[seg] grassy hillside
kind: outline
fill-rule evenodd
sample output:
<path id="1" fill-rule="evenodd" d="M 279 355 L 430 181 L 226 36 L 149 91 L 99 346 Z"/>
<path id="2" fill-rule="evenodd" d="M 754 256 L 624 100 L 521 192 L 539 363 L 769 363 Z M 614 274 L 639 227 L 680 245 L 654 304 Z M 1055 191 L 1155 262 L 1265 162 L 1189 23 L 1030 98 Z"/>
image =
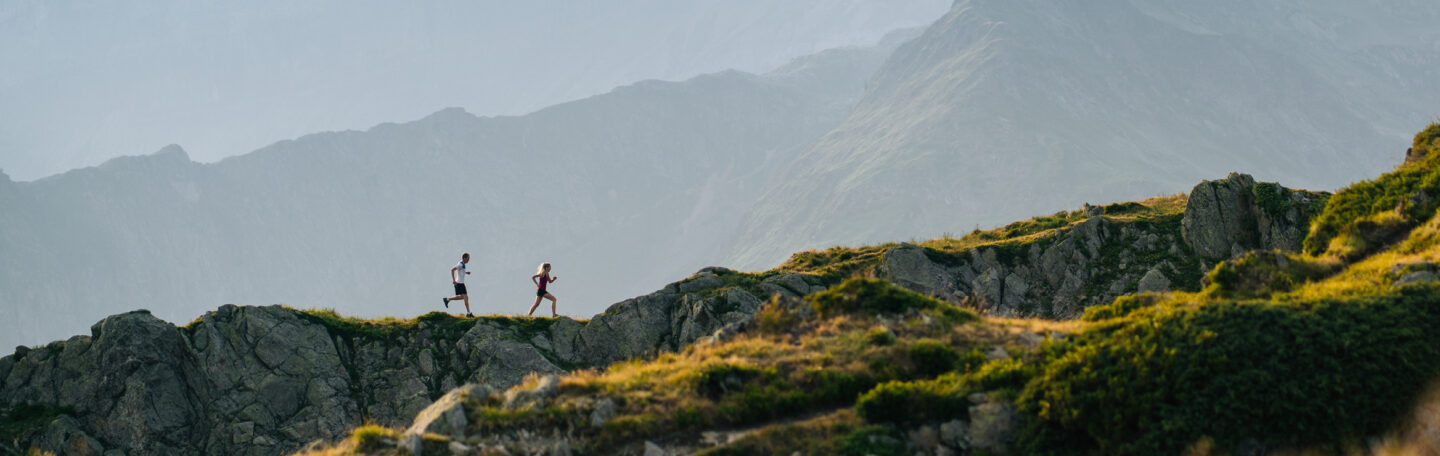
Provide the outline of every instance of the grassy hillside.
<path id="1" fill-rule="evenodd" d="M 1127 296 L 1087 310 L 1083 319 L 1071 321 L 989 318 L 861 275 L 875 266 L 888 245 L 798 253 L 777 270 L 759 274 L 731 273 L 724 278 L 732 286 L 747 287 L 774 273 L 805 273 L 824 277 L 830 289 L 797 299 L 771 298 L 745 333 L 673 353 L 565 375 L 549 398 L 525 403 L 505 399 L 543 384 L 539 377 L 511 391 L 466 399 L 467 428 L 458 442 L 466 448 L 525 447 L 523 435 L 561 436 L 579 454 L 641 453 L 649 445 L 698 454 L 933 454 L 941 449 L 968 454 L 1007 451 L 1023 454 L 1227 454 L 1258 451 L 1306 454 L 1414 454 L 1431 448 L 1411 434 L 1412 412 L 1440 377 L 1440 217 L 1436 216 L 1438 158 L 1426 155 L 1380 177 L 1341 189 L 1314 220 L 1304 253 L 1254 252 L 1219 264 L 1195 286 L 1173 292 Z M 1079 211 L 1058 213 L 989 231 L 919 243 L 937 260 L 967 249 L 1020 247 L 1088 217 Z M 1103 207 L 1101 213 L 1119 223 L 1176 224 L 1185 199 L 1169 197 Z M 370 427 L 316 454 L 395 453 L 401 431 Z M 450 438 L 428 434 L 422 442 L 427 454 L 449 452 Z M 1417 137 L 1415 150 L 1435 143 L 1436 124 Z"/>

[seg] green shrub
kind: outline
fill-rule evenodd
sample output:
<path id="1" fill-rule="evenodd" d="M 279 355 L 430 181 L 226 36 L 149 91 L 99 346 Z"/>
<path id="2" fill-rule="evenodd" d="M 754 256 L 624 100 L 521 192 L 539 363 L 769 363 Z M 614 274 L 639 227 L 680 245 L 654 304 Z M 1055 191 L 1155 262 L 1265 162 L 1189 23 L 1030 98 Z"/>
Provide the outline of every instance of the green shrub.
<path id="1" fill-rule="evenodd" d="M 749 382 L 767 372 L 753 366 L 721 363 L 706 365 L 701 368 L 697 377 L 697 393 L 702 396 L 716 401 L 727 392 L 741 390 Z M 769 374 L 773 376 L 773 370 Z"/>
<path id="2" fill-rule="evenodd" d="M 1417 162 L 1407 163 L 1375 179 L 1358 182 L 1339 191 L 1329 199 L 1320 215 L 1314 219 L 1303 247 L 1306 253 L 1317 255 L 1326 252 L 1333 239 L 1340 235 L 1343 229 L 1356 222 L 1389 211 L 1398 211 L 1405 228 L 1416 226 L 1433 216 L 1440 205 L 1440 154 L 1429 154 Z M 1440 132 L 1440 124 L 1433 124 L 1415 136 L 1415 146 L 1427 149 L 1433 147 Z"/>
<path id="3" fill-rule="evenodd" d="M 1141 203 L 1132 201 L 1106 205 L 1102 207 L 1103 213 L 1107 215 L 1125 215 L 1143 213 L 1150 209 Z"/>
<path id="4" fill-rule="evenodd" d="M 1282 303 L 1263 301 L 1221 301 L 1192 306 L 1176 306 L 1133 315 L 1113 324 L 1096 325 L 1072 337 L 1067 350 L 1043 368 L 1016 401 L 1030 421 L 1018 435 L 1022 453 L 1049 453 L 1065 448 L 1077 454 L 1178 454 L 1203 437 L 1211 438 L 1221 451 L 1231 450 L 1241 440 L 1254 438 L 1271 447 L 1305 448 L 1350 446 L 1390 429 L 1394 419 L 1407 413 L 1427 383 L 1440 373 L 1440 286 L 1422 285 L 1375 296 Z"/>
<path id="5" fill-rule="evenodd" d="M 866 344 L 877 346 L 887 346 L 892 344 L 897 340 L 892 331 L 884 327 L 875 327 L 868 331 L 864 336 L 864 340 Z"/>
<path id="6" fill-rule="evenodd" d="M 729 424 L 743 424 L 766 421 L 819 409 L 852 403 L 856 397 L 876 384 L 873 373 L 857 373 L 836 369 L 812 369 L 799 372 L 782 373 L 773 368 L 757 368 L 752 366 L 729 364 L 714 364 L 703 367 L 697 377 L 697 393 L 716 402 L 719 420 Z"/>
<path id="7" fill-rule="evenodd" d="M 956 371 L 969 372 L 976 370 L 987 362 L 988 358 L 985 352 L 977 347 L 966 352 L 960 357 L 956 367 Z"/>
<path id="8" fill-rule="evenodd" d="M 805 298 L 821 316 L 828 317 L 842 314 L 861 313 L 870 315 L 901 314 L 911 310 L 922 310 L 931 309 L 940 310 L 939 315 L 949 321 L 960 322 L 978 319 L 972 312 L 956 308 L 952 305 L 932 298 L 915 293 L 882 280 L 858 278 L 852 278 L 827 290 L 809 295 Z M 953 310 L 942 310 L 948 307 Z"/>
<path id="9" fill-rule="evenodd" d="M 1012 358 L 993 361 L 983 365 L 970 377 L 973 383 L 981 390 L 1012 390 L 1017 391 L 1023 388 L 1038 372 L 1037 366 L 1028 364 L 1021 360 Z"/>
<path id="10" fill-rule="evenodd" d="M 975 321 L 979 321 L 980 317 L 973 311 L 962 309 L 950 304 L 942 302 L 940 306 L 932 310 L 939 314 L 939 319 L 944 323 L 954 325 Z"/>
<path id="11" fill-rule="evenodd" d="M 848 435 L 844 438 L 840 448 L 840 454 L 844 456 L 909 456 L 907 450 L 903 442 L 891 435 L 891 431 L 881 426 L 867 426 Z"/>
<path id="12" fill-rule="evenodd" d="M 1092 322 L 1108 319 L 1122 317 L 1140 309 L 1152 307 L 1161 300 L 1161 295 L 1151 294 L 1141 294 L 1139 295 L 1128 295 L 1119 297 L 1110 303 L 1093 306 L 1085 309 L 1082 320 Z M 1224 276 L 1222 280 L 1232 280 L 1229 276 L 1235 272 L 1228 265 L 1226 270 L 1218 273 Z M 1211 275 L 1218 274 L 1212 271 Z"/>
<path id="13" fill-rule="evenodd" d="M 1251 251 L 1238 259 L 1221 262 L 1205 277 L 1204 282 L 1208 284 L 1204 292 L 1207 296 L 1229 299 L 1265 298 L 1273 294 L 1289 291 L 1306 282 L 1320 279 L 1331 273 L 1331 268 L 1304 257 L 1272 251 Z M 1116 300 L 1118 308 L 1096 311 L 1097 317 L 1124 310 L 1126 314 L 1133 309 L 1126 310 L 1125 307 L 1145 307 L 1139 302 L 1120 303 Z"/>
<path id="14" fill-rule="evenodd" d="M 910 346 L 909 356 L 917 374 L 922 377 L 932 377 L 955 370 L 960 359 L 959 354 L 951 347 L 933 339 L 923 339 Z"/>
<path id="15" fill-rule="evenodd" d="M 1415 135 L 1411 148 L 1418 154 L 1424 154 L 1435 151 L 1440 150 L 1440 123 L 1433 123 Z"/>
<path id="16" fill-rule="evenodd" d="M 1290 190 L 1276 183 L 1266 182 L 1257 182 L 1251 188 L 1251 192 L 1255 199 L 1255 204 L 1273 218 L 1283 217 L 1286 212 L 1290 209 Z"/>
<path id="17" fill-rule="evenodd" d="M 907 425 L 965 417 L 969 409 L 965 397 L 968 391 L 964 386 L 963 379 L 955 374 L 949 374 L 936 379 L 910 382 L 894 381 L 881 384 L 860 396 L 855 405 L 857 413 L 868 422 Z"/>
<path id="18" fill-rule="evenodd" d="M 800 325 L 800 318 L 784 304 L 779 296 L 773 296 L 765 302 L 755 316 L 756 328 L 760 333 L 778 334 L 794 330 Z"/>

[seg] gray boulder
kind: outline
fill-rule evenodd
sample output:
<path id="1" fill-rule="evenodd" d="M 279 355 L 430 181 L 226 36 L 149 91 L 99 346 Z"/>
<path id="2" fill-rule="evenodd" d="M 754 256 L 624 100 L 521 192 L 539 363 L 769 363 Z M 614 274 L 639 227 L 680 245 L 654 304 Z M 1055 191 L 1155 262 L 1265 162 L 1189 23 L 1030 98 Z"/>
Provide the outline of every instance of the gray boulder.
<path id="1" fill-rule="evenodd" d="M 1432 271 L 1422 270 L 1407 273 L 1399 277 L 1392 285 L 1393 288 L 1398 288 L 1407 285 L 1415 283 L 1433 282 L 1440 281 L 1440 276 Z"/>
<path id="2" fill-rule="evenodd" d="M 405 435 L 421 435 L 427 433 L 432 433 L 449 437 L 453 439 L 460 439 L 464 437 L 469 421 L 466 415 L 465 402 L 482 400 L 490 394 L 490 389 L 481 385 L 467 384 L 446 394 L 419 413 L 410 427 L 406 430 Z"/>
<path id="3" fill-rule="evenodd" d="M 1298 250 L 1309 226 L 1309 218 L 1328 197 L 1328 193 L 1288 189 L 1272 183 L 1258 183 L 1249 175 L 1232 173 L 1223 180 L 1201 182 L 1192 189 L 1182 221 L 1182 235 L 1186 243 L 1201 257 L 1212 261 L 1223 260 L 1247 251 L 1256 249 L 1290 251 Z"/>
<path id="4" fill-rule="evenodd" d="M 1169 290 L 1170 280 L 1160 270 L 1158 265 L 1152 268 L 1139 280 L 1136 291 L 1141 292 L 1163 292 Z"/>
<path id="5" fill-rule="evenodd" d="M 923 248 L 909 244 L 902 245 L 888 250 L 883 253 L 878 273 L 879 276 L 914 292 L 950 301 L 959 301 L 962 295 L 954 272 L 930 260 Z"/>
<path id="6" fill-rule="evenodd" d="M 967 433 L 969 445 L 973 448 L 980 450 L 987 450 L 994 454 L 1007 454 L 1010 445 L 1014 439 L 1014 434 L 1018 427 L 1019 422 L 1013 405 L 1000 402 L 988 402 L 969 407 L 970 424 Z"/>

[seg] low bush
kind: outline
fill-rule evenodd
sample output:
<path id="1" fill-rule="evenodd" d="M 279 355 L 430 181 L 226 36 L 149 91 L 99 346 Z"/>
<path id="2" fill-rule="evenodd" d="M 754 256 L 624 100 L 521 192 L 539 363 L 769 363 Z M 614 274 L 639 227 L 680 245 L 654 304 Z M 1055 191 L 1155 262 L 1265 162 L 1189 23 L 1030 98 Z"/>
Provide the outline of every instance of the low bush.
<path id="1" fill-rule="evenodd" d="M 1162 300 L 1161 295 L 1153 294 L 1141 294 L 1137 295 L 1128 295 L 1119 297 L 1110 303 L 1093 306 L 1085 309 L 1082 320 L 1092 322 L 1125 316 L 1137 310 L 1154 306 Z"/>
<path id="2" fill-rule="evenodd" d="M 1277 293 L 1287 292 L 1306 282 L 1321 279 L 1330 274 L 1333 268 L 1305 257 L 1270 251 L 1250 251 L 1240 258 L 1219 263 L 1202 281 L 1207 285 L 1203 292 L 1204 296 L 1226 299 L 1242 299 L 1265 298 Z M 1143 298 L 1120 303 L 1109 309 L 1094 311 L 1097 317 L 1121 311 L 1128 307 L 1144 307 Z"/>
<path id="3" fill-rule="evenodd" d="M 887 346 L 896 342 L 896 338 L 893 332 L 884 327 L 875 327 L 868 331 L 864 336 L 864 340 L 866 344 L 876 346 Z"/>
<path id="4" fill-rule="evenodd" d="M 1424 155 L 1430 152 L 1440 151 L 1440 123 L 1431 123 L 1428 127 L 1417 133 L 1412 142 L 1412 150 L 1418 154 Z"/>
<path id="5" fill-rule="evenodd" d="M 1320 215 L 1314 219 L 1303 247 L 1305 252 L 1315 256 L 1324 253 L 1332 246 L 1332 241 L 1347 229 L 1363 231 L 1363 227 L 1349 227 L 1359 221 L 1393 210 L 1400 218 L 1404 228 L 1416 226 L 1433 216 L 1440 205 L 1440 154 L 1428 154 L 1419 161 L 1403 164 L 1394 171 L 1385 174 L 1375 179 L 1358 182 L 1339 191 L 1329 199 Z M 1416 135 L 1414 146 L 1427 150 L 1435 145 L 1440 132 L 1440 124 L 1432 124 Z"/>
<path id="6" fill-rule="evenodd" d="M 1072 337 L 1066 352 L 1055 357 L 1027 385 L 1017 400 L 1020 411 L 1031 418 L 1018 437 L 1023 454 L 1180 454 L 1191 444 L 1208 437 L 1222 451 L 1232 450 L 1241 440 L 1257 439 L 1267 446 L 1297 448 L 1352 445 L 1386 430 L 1410 408 L 1427 383 L 1440 371 L 1440 287 L 1425 284 L 1384 294 L 1342 299 L 1328 298 L 1286 303 L 1263 301 L 1216 301 L 1194 306 L 1174 306 L 1136 314 L 1112 324 L 1094 326 Z"/>
<path id="7" fill-rule="evenodd" d="M 356 445 L 355 450 L 360 453 L 379 451 L 384 449 L 393 448 L 400 437 L 400 432 L 396 430 L 376 425 L 366 425 L 357 428 L 352 431 L 352 437 Z"/>
<path id="8" fill-rule="evenodd" d="M 910 347 L 909 352 L 910 359 L 914 366 L 917 375 L 923 377 L 934 377 L 946 372 L 955 371 L 961 356 L 951 347 L 933 339 L 922 339 Z"/>
<path id="9" fill-rule="evenodd" d="M 999 390 L 1020 391 L 1033 378 L 1038 374 L 1038 366 L 1034 363 L 1027 363 L 1019 359 L 1012 358 L 993 361 L 982 365 L 976 372 L 969 376 L 969 380 L 979 390 L 990 391 Z"/>
<path id="10" fill-rule="evenodd" d="M 949 374 L 932 380 L 906 382 L 892 381 L 878 385 L 858 398 L 855 405 L 857 413 L 868 422 L 908 425 L 966 417 L 968 407 L 965 396 L 970 392 L 965 388 L 963 380 L 957 374 Z"/>
<path id="11" fill-rule="evenodd" d="M 696 380 L 696 392 L 701 396 L 716 400 L 729 392 L 742 390 L 747 383 L 767 373 L 753 366 L 733 364 L 711 364 L 703 367 L 698 372 Z M 774 376 L 773 370 L 768 374 Z"/>
<path id="12" fill-rule="evenodd" d="M 881 426 L 867 426 L 847 435 L 842 441 L 839 454 L 846 456 L 909 456 L 904 442 L 891 435 L 893 431 Z"/>
<path id="13" fill-rule="evenodd" d="M 938 315 L 949 323 L 958 323 L 979 319 L 974 313 L 935 299 L 915 293 L 882 280 L 858 278 L 852 278 L 838 285 L 806 297 L 807 302 L 823 317 L 857 313 L 872 315 L 901 314 L 913 310 L 938 309 Z"/>
<path id="14" fill-rule="evenodd" d="M 785 333 L 797 329 L 801 321 L 798 315 L 786 306 L 779 296 L 771 296 L 756 314 L 755 319 L 756 327 L 759 332 L 774 334 Z"/>

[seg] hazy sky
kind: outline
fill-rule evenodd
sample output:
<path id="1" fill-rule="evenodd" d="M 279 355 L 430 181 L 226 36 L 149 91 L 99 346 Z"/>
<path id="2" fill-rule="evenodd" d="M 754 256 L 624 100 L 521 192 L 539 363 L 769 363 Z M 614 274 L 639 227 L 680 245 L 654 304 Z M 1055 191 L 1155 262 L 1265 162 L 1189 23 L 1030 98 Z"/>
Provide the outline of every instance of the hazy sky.
<path id="1" fill-rule="evenodd" d="M 679 79 L 723 69 L 766 71 L 793 57 L 832 47 L 871 43 L 890 30 L 927 24 L 945 13 L 949 0 L 786 0 L 448 1 L 426 2 L 322 1 L 96 1 L 8 0 L 0 3 L 0 146 L 0 168 L 14 180 L 32 180 L 78 167 L 92 166 L 114 156 L 148 154 L 170 143 L 181 144 L 196 161 L 211 161 L 317 131 L 367 128 L 381 122 L 413 120 L 445 107 L 458 106 L 480 115 L 519 114 L 645 79 Z"/>

